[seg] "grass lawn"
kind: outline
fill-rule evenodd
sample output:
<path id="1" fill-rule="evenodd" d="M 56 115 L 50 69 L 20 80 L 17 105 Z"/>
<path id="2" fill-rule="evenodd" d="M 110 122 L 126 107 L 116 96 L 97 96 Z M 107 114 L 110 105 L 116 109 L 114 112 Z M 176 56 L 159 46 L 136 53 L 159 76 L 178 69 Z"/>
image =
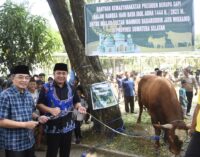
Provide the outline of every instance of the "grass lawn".
<path id="1" fill-rule="evenodd" d="M 82 139 L 81 143 L 86 144 L 92 147 L 99 148 L 97 147 L 104 148 L 110 150 L 114 150 L 131 154 L 140 155 L 144 156 L 145 157 L 154 157 L 158 155 L 159 153 L 159 157 L 171 157 L 172 155 L 169 151 L 167 145 L 163 143 L 163 142 L 162 138 L 160 141 L 161 145 L 161 149 L 157 152 L 154 147 L 154 142 L 155 142 L 151 137 L 155 136 L 154 135 L 154 130 L 151 124 L 150 118 L 147 112 L 143 112 L 142 121 L 141 125 L 136 123 L 138 115 L 136 114 L 124 114 L 122 117 L 126 129 L 124 133 L 125 133 L 131 136 L 116 135 L 114 137 L 103 134 L 101 134 L 97 133 L 92 130 L 92 127 L 87 127 L 85 123 L 83 126 L 83 134 L 84 138 Z M 187 137 L 184 131 L 180 131 L 176 132 L 181 138 L 184 141 Z"/>

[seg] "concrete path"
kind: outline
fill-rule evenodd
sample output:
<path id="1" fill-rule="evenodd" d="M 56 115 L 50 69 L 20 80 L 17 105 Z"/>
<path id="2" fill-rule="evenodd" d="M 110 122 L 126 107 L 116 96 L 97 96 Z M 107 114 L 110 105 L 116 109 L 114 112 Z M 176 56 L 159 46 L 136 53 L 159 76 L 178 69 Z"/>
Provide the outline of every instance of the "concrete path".
<path id="1" fill-rule="evenodd" d="M 95 150 L 95 155 L 91 156 L 94 157 L 143 157 L 141 156 L 132 155 L 116 151 L 114 151 L 103 149 L 99 149 Z M 89 148 L 87 145 L 78 145 L 72 144 L 72 147 L 70 157 L 84 157 L 82 156 L 87 150 L 88 152 Z M 36 151 L 35 153 L 36 157 L 45 157 L 46 152 L 44 151 Z M 0 150 L 0 157 L 5 157 L 4 151 Z"/>
<path id="2" fill-rule="evenodd" d="M 71 151 L 71 153 L 70 157 L 81 157 L 81 154 L 86 150 L 79 148 L 78 150 L 77 148 L 73 148 Z M 35 152 L 36 157 L 45 157 L 46 153 L 47 152 L 41 151 L 37 152 L 39 151 Z M 0 151 L 0 157 L 5 157 L 5 155 L 3 151 Z"/>

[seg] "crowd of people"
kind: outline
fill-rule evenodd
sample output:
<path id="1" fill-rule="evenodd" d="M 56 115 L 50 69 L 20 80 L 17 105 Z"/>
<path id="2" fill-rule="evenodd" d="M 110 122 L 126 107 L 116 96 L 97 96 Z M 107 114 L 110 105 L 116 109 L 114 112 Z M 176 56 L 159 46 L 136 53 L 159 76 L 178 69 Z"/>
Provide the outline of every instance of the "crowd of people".
<path id="1" fill-rule="evenodd" d="M 63 63 L 56 63 L 53 72 L 54 78 L 49 77 L 47 82 L 45 82 L 45 74 L 43 73 L 31 76 L 29 72 L 29 68 L 25 65 L 19 65 L 13 68 L 6 81 L 0 78 L 0 148 L 5 150 L 6 157 L 35 157 L 34 152 L 35 148 L 40 149 L 43 133 L 45 133 L 47 148 L 46 157 L 56 157 L 59 151 L 60 157 L 69 157 L 70 152 L 73 129 L 75 134 L 75 143 L 79 144 L 82 137 L 81 131 L 81 127 L 83 120 L 88 121 L 88 115 L 85 114 L 88 109 L 87 99 L 84 94 L 84 90 L 79 81 L 78 77 L 74 75 L 69 81 L 67 81 L 68 71 L 67 65 Z M 170 75 L 168 71 L 155 68 L 153 73 L 149 73 L 152 75 L 156 75 L 159 77 L 163 77 L 175 84 L 181 81 L 181 85 L 179 89 L 179 100 L 183 110 L 184 117 L 191 116 L 191 110 L 193 95 L 197 95 L 199 82 L 192 74 L 190 69 L 188 68 L 183 69 L 182 75 L 174 76 Z M 116 78 L 118 101 L 124 100 L 124 104 L 125 112 L 136 114 L 135 105 L 135 101 L 137 101 L 138 84 L 144 74 L 133 72 L 131 73 L 126 71 L 126 72 L 117 74 Z M 188 148 L 187 156 L 191 156 L 190 152 L 200 153 L 197 149 L 198 147 L 200 135 L 200 129 L 199 114 L 200 96 L 198 96 L 198 103 L 193 116 L 192 126 L 190 132 L 193 132 L 194 135 Z"/>
<path id="2" fill-rule="evenodd" d="M 181 105 L 184 109 L 184 115 L 189 116 L 191 116 L 191 109 L 193 97 L 193 95 L 197 95 L 198 90 L 199 82 L 193 74 L 190 68 L 187 67 L 183 69 L 182 73 L 179 73 L 178 76 L 170 74 L 168 70 L 162 70 L 158 68 L 155 68 L 153 72 L 147 74 L 154 75 L 168 79 L 171 83 L 173 83 L 175 88 L 177 88 L 177 83 L 180 82 L 180 89 L 178 94 L 179 96 L 179 100 Z M 116 77 L 117 90 L 118 100 L 119 101 L 123 98 L 124 98 L 125 110 L 128 114 L 130 107 L 130 112 L 134 114 L 134 100 L 137 101 L 138 85 L 140 80 L 144 74 L 142 73 L 133 72 L 129 72 L 125 71 L 127 72 L 117 74 Z"/>
<path id="3" fill-rule="evenodd" d="M 72 134 L 74 127 L 77 140 L 77 143 L 80 142 L 81 134 L 80 129 L 81 121 L 83 120 L 86 113 L 86 109 L 82 100 L 84 99 L 83 91 L 80 85 L 76 87 L 66 81 L 67 80 L 68 68 L 66 64 L 62 63 L 56 63 L 53 72 L 54 78 L 49 78 L 47 83 L 45 83 L 45 74 L 30 76 L 29 69 L 26 65 L 19 65 L 13 68 L 10 77 L 10 85 L 2 88 L 0 95 L 0 148 L 4 149 L 6 157 L 35 157 L 34 151 L 35 151 L 34 145 L 39 146 L 41 143 L 41 137 L 43 130 L 45 133 L 47 146 L 46 157 L 57 157 L 57 155 L 59 150 L 60 157 L 69 157 L 70 153 Z M 36 145 L 35 142 L 34 133 L 37 129 L 38 135 L 36 138 Z M 77 110 L 77 115 L 73 119 L 73 110 Z M 80 119 L 80 115 L 82 115 L 82 119 Z"/>

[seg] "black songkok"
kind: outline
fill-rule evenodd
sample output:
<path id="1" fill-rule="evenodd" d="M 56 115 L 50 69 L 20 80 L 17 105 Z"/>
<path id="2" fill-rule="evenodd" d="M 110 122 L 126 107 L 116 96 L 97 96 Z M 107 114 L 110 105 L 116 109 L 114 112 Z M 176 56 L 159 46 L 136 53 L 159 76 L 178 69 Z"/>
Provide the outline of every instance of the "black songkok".
<path id="1" fill-rule="evenodd" d="M 62 71 L 67 71 L 68 72 L 67 64 L 61 63 L 56 63 L 54 68 L 53 71 L 59 70 Z"/>
<path id="2" fill-rule="evenodd" d="M 11 71 L 11 74 L 26 74 L 30 75 L 28 66 L 24 65 L 17 65 L 19 66 L 15 66 Z"/>

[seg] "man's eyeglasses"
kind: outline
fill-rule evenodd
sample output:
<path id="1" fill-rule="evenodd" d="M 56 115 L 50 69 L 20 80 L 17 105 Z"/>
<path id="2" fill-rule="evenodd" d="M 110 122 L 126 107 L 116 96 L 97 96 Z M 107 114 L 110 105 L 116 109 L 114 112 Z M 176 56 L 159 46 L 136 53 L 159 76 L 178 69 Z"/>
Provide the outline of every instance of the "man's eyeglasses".
<path id="1" fill-rule="evenodd" d="M 25 76 L 19 75 L 14 77 L 18 78 L 17 79 L 21 80 L 25 80 L 29 81 L 30 80 L 30 76 Z"/>

